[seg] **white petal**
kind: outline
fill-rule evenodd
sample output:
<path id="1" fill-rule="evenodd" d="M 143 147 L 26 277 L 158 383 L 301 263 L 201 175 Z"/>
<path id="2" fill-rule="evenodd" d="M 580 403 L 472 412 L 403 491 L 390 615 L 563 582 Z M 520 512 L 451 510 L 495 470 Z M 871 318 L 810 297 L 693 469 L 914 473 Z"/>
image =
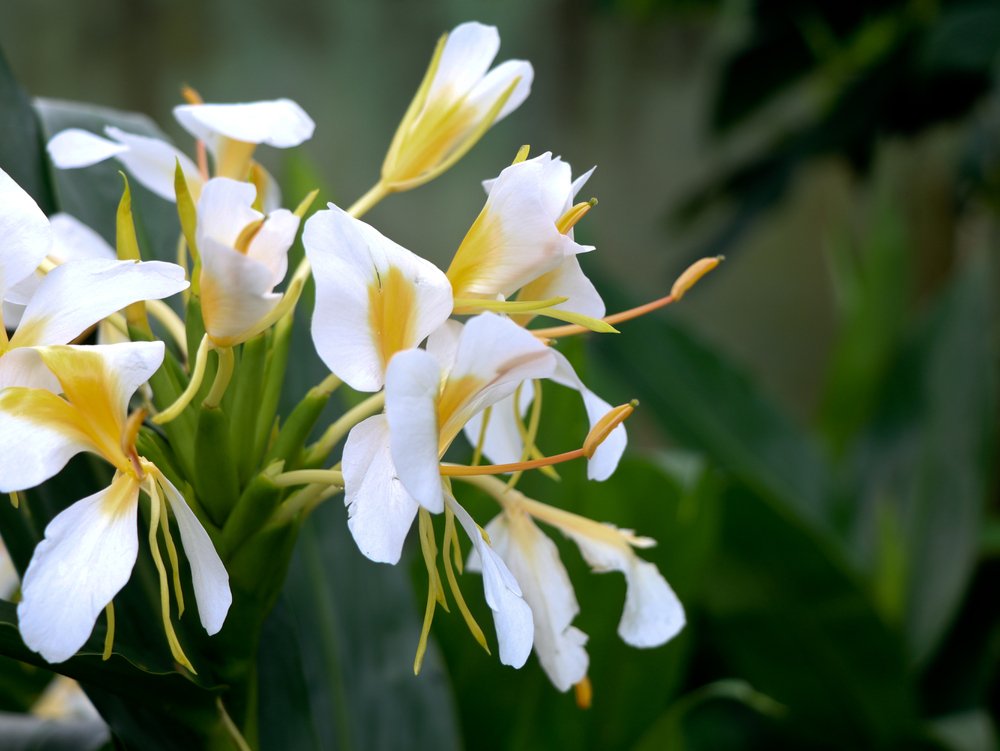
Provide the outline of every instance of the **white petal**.
<path id="1" fill-rule="evenodd" d="M 485 313 L 470 319 L 462 331 L 456 351 L 455 362 L 442 393 L 442 402 L 452 403 L 454 407 L 449 413 L 440 415 L 442 441 L 447 445 L 458 434 L 469 419 L 483 409 L 512 394 L 520 383 L 526 380 L 548 377 L 554 370 L 555 360 L 551 350 L 530 333 L 507 319 L 491 313 Z M 449 399 L 449 390 L 453 388 L 464 390 L 464 380 L 468 378 L 477 381 L 480 385 L 477 391 L 459 398 Z"/>
<path id="2" fill-rule="evenodd" d="M 62 662 L 76 653 L 87 640 L 100 613 L 128 581 L 138 553 L 137 514 L 139 487 L 133 478 L 119 473 L 108 488 L 75 503 L 55 517 L 46 528 L 45 537 L 36 548 L 23 579 L 22 600 L 18 606 L 19 629 L 26 645 L 52 663 Z"/>
<path id="3" fill-rule="evenodd" d="M 26 308 L 18 328 L 11 340 L 12 347 L 68 343 L 102 319 L 136 301 L 159 299 L 175 294 L 188 287 L 183 269 L 175 264 L 157 261 L 144 262 L 89 259 L 67 262 L 50 271 L 39 285 Z"/>
<path id="4" fill-rule="evenodd" d="M 520 60 L 510 60 L 502 63 L 492 70 L 473 87 L 467 101 L 479 111 L 485 114 L 510 85 L 518 78 L 518 82 L 493 122 L 498 122 L 519 107 L 529 95 L 533 78 L 533 67 L 529 62 Z"/>
<path id="5" fill-rule="evenodd" d="M 247 103 L 178 105 L 173 111 L 178 122 L 192 135 L 208 143 L 213 143 L 220 136 L 249 143 L 266 144 L 280 148 L 294 147 L 311 138 L 315 126 L 313 121 L 297 103 L 288 99 Z"/>
<path id="6" fill-rule="evenodd" d="M 465 96 L 486 74 L 500 47 L 499 34 L 495 26 L 487 26 L 477 22 L 467 22 L 458 26 L 450 32 L 441 55 L 436 73 L 428 92 L 427 101 L 431 102 L 440 97 L 455 100 Z"/>
<path id="7" fill-rule="evenodd" d="M 389 425 L 384 415 L 375 415 L 360 423 L 351 430 L 346 442 L 342 458 L 345 487 L 345 503 L 349 513 L 348 526 L 361 552 L 373 561 L 395 564 L 399 561 L 405 539 L 418 509 L 418 503 L 410 496 L 397 476 L 390 449 Z"/>
<path id="8" fill-rule="evenodd" d="M 356 390 L 376 391 L 383 385 L 386 366 L 396 352 L 416 346 L 447 319 L 452 310 L 451 286 L 444 274 L 432 264 L 390 240 L 369 225 L 355 219 L 331 204 L 329 210 L 320 211 L 307 221 L 303 234 L 303 244 L 313 269 L 316 286 L 316 302 L 312 324 L 313 339 L 318 353 L 330 370 Z"/>
<path id="9" fill-rule="evenodd" d="M 556 297 L 568 297 L 567 301 L 555 306 L 553 310 L 562 310 L 574 312 L 598 319 L 603 318 L 606 313 L 604 302 L 591 281 L 583 272 L 577 256 L 570 256 L 554 269 L 542 275 L 523 287 L 519 297 L 526 300 L 544 300 Z"/>
<path id="10" fill-rule="evenodd" d="M 446 500 L 478 553 L 483 579 L 485 600 L 492 611 L 498 639 L 500 661 L 519 669 L 524 665 L 532 648 L 534 628 L 531 608 L 522 597 L 519 584 L 502 559 L 485 540 L 468 512 L 449 495 Z"/>
<path id="11" fill-rule="evenodd" d="M 152 192 L 169 201 L 176 201 L 174 185 L 176 167 L 179 162 L 193 195 L 197 196 L 203 181 L 196 165 L 183 153 L 167 142 L 159 139 L 129 133 L 110 126 L 105 128 L 105 132 L 112 138 L 129 147 L 116 155 L 118 159 L 135 179 Z"/>
<path id="12" fill-rule="evenodd" d="M 270 172 L 258 163 L 259 172 L 262 179 L 260 183 L 261 200 L 263 209 L 266 213 L 270 213 L 282 207 L 282 194 L 279 183 Z"/>
<path id="13" fill-rule="evenodd" d="M 257 232 L 247 249 L 247 257 L 258 261 L 270 269 L 275 286 L 283 279 L 287 270 L 289 249 L 294 241 L 297 233 L 300 219 L 287 209 L 279 209 L 267 215 L 267 219 Z"/>
<path id="14" fill-rule="evenodd" d="M 66 402 L 54 394 L 41 389 L 7 388 L 0 392 L 0 491 L 5 493 L 34 487 L 57 474 L 73 456 L 84 451 L 96 451 L 95 446 L 89 438 L 73 427 L 73 417 Z"/>
<path id="15" fill-rule="evenodd" d="M 585 386 L 567 359 L 560 353 L 554 351 L 557 365 L 551 380 L 578 391 L 581 395 L 591 428 L 612 408 L 610 404 L 599 397 Z M 612 431 L 596 450 L 588 462 L 588 478 L 597 481 L 606 480 L 613 474 L 625 450 L 627 443 L 627 435 L 624 425 L 620 424 Z"/>
<path id="16" fill-rule="evenodd" d="M 524 447 L 518 427 L 517 416 L 524 417 L 533 399 L 535 389 L 529 380 L 521 385 L 516 415 L 515 416 L 514 393 L 489 407 L 489 417 L 482 443 L 482 453 L 492 464 L 507 464 L 521 461 Z M 471 445 L 476 446 L 479 442 L 486 413 L 484 409 L 469 419 L 464 428 L 465 436 Z"/>
<path id="17" fill-rule="evenodd" d="M 104 239 L 101 235 L 79 220 L 69 214 L 60 212 L 49 218 L 55 239 L 50 254 L 59 262 L 87 259 L 102 259 L 111 260 L 116 258 L 116 252 Z"/>
<path id="18" fill-rule="evenodd" d="M 82 373 L 92 379 L 98 372 L 101 387 L 108 390 L 111 404 L 120 409 L 122 416 L 126 414 L 130 400 L 140 386 L 146 383 L 162 364 L 164 353 L 164 343 L 158 341 L 102 345 L 78 345 L 41 347 L 37 349 L 46 365 L 60 380 L 64 386 Z"/>
<path id="19" fill-rule="evenodd" d="M 197 220 L 196 241 L 199 248 L 206 239 L 210 238 L 223 245 L 233 247 L 241 232 L 251 223 L 262 219 L 264 215 L 252 208 L 256 195 L 256 189 L 253 184 L 219 176 L 206 182 L 197 203 Z"/>
<path id="20" fill-rule="evenodd" d="M 459 339 L 465 324 L 453 319 L 449 319 L 431 333 L 428 337 L 425 348 L 438 361 L 442 374 L 446 377 L 453 367 Z"/>
<path id="21" fill-rule="evenodd" d="M 186 557 L 189 561 L 193 586 L 201 624 L 209 635 L 217 633 L 222 627 L 232 602 L 232 596 L 229 584 L 229 576 L 208 534 L 179 491 L 161 474 L 158 478 L 166 499 L 172 509 Z"/>
<path id="22" fill-rule="evenodd" d="M 589 660 L 584 646 L 588 636 L 572 625 L 579 608 L 571 582 L 554 543 L 534 523 L 526 514 L 516 512 L 498 515 L 485 527 L 494 549 L 506 563 L 520 586 L 522 594 L 532 611 L 534 627 L 534 649 L 543 668 L 558 690 L 566 691 L 586 676 Z"/>
<path id="23" fill-rule="evenodd" d="M 45 365 L 35 348 L 23 347 L 10 350 L 0 356 L 0 389 L 15 386 L 42 389 L 57 393 L 61 393 L 61 387 L 58 381 Z"/>
<path id="24" fill-rule="evenodd" d="M 199 247 L 202 261 L 201 282 L 202 309 L 206 331 L 214 338 L 238 337 L 255 325 L 271 311 L 281 298 L 280 294 L 271 293 L 275 283 L 272 270 L 263 264 L 240 253 L 236 250 L 206 237 Z"/>
<path id="25" fill-rule="evenodd" d="M 638 647 L 656 647 L 668 641 L 678 634 L 685 624 L 685 617 L 682 605 L 654 564 L 639 558 L 625 541 L 613 544 L 607 540 L 589 536 L 576 529 L 562 528 L 563 532 L 576 542 L 588 564 L 596 571 L 620 571 L 625 575 L 627 588 L 625 606 L 617 632 L 626 643 Z"/>
<path id="26" fill-rule="evenodd" d="M 73 128 L 62 131 L 54 136 L 47 145 L 47 151 L 54 165 L 61 169 L 72 169 L 90 166 L 119 155 L 128 150 L 128 146 L 104 138 L 84 130 Z"/>
<path id="27" fill-rule="evenodd" d="M 386 416 L 391 433 L 391 452 L 398 476 L 408 492 L 423 506 L 436 514 L 443 510 L 442 484 L 439 465 L 439 437 L 437 421 L 437 401 L 440 385 L 440 369 L 434 357 L 423 350 L 407 350 L 396 355 L 390 362 L 386 377 Z"/>
<path id="28" fill-rule="evenodd" d="M 32 274 L 49 251 L 52 243 L 52 234 L 48 220 L 32 198 L 4 171 L 0 168 L 0 248 L 0 299 L 6 298 L 6 289 Z"/>

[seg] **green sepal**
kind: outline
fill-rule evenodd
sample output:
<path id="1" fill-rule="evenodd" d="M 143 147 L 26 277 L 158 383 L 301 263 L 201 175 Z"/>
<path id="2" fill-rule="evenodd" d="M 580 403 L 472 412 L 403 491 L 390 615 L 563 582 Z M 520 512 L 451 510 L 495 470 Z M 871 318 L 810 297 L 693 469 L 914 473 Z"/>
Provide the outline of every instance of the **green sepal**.
<path id="1" fill-rule="evenodd" d="M 232 431 L 232 445 L 237 461 L 238 477 L 242 488 L 257 465 L 259 454 L 255 453 L 256 445 L 256 429 L 267 356 L 267 337 L 262 333 L 243 344 L 234 384 L 229 390 L 227 397 L 232 397 L 231 417 Z"/>
<path id="2" fill-rule="evenodd" d="M 264 385 L 259 407 L 256 428 L 256 442 L 254 456 L 262 456 L 269 445 L 280 399 L 290 350 L 293 315 L 287 315 L 276 324 L 271 333 L 271 345 L 265 368 Z"/>
<path id="3" fill-rule="evenodd" d="M 185 325 L 187 341 L 187 349 L 189 356 L 193 358 L 199 347 L 205 331 L 200 300 L 200 296 L 192 293 L 188 300 L 185 313 Z"/>
<path id="4" fill-rule="evenodd" d="M 279 460 L 284 462 L 287 470 L 296 468 L 305 444 L 328 402 L 332 393 L 331 388 L 313 387 L 291 413 L 280 430 L 276 439 L 267 454 L 265 465 Z"/>
<path id="5" fill-rule="evenodd" d="M 193 477 L 197 495 L 210 518 L 219 528 L 223 527 L 239 496 L 239 486 L 236 466 L 230 444 L 230 420 L 220 407 L 203 407 L 199 409 L 195 446 L 195 457 Z"/>
<path id="6" fill-rule="evenodd" d="M 266 468 L 251 480 L 240 496 L 222 531 L 222 544 L 224 548 L 224 555 L 228 558 L 234 552 L 252 535 L 263 527 L 279 504 L 285 489 L 274 484 L 274 477 L 283 470 L 280 462 Z"/>

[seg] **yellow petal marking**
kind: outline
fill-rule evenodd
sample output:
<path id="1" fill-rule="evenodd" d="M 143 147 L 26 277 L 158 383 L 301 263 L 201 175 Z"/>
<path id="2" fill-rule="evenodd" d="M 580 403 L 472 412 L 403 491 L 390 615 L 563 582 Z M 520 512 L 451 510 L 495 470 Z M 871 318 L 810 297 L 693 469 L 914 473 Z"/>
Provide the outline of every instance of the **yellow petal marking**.
<path id="1" fill-rule="evenodd" d="M 489 212 L 488 207 L 484 207 L 473 223 L 456 252 L 446 274 L 453 287 L 453 293 L 456 298 L 471 297 L 478 295 L 493 295 L 496 291 L 488 279 L 483 281 L 490 274 L 491 270 L 503 262 L 502 228 L 498 216 Z"/>
<path id="2" fill-rule="evenodd" d="M 416 319 L 416 292 L 412 281 L 406 278 L 398 267 L 392 266 L 384 273 L 376 273 L 376 278 L 368 286 L 369 310 L 369 322 L 371 337 L 380 357 L 383 369 L 387 367 L 393 355 L 414 345 L 413 327 Z"/>

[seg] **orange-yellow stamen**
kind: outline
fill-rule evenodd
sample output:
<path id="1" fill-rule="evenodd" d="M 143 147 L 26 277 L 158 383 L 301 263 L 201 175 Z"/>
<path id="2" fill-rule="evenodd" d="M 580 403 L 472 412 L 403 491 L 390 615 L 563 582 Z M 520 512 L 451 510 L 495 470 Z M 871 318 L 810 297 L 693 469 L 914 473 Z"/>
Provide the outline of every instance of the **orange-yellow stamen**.
<path id="1" fill-rule="evenodd" d="M 584 676 L 578 683 L 574 684 L 574 692 L 576 703 L 579 709 L 585 710 L 590 708 L 592 703 L 593 693 L 592 685 L 588 676 Z"/>
<path id="2" fill-rule="evenodd" d="M 638 405 L 638 400 L 633 400 L 627 403 L 613 408 L 600 418 L 588 434 L 583 445 L 583 451 L 588 458 L 592 458 L 598 447 L 607 439 L 611 432 L 624 422 L 627 418 L 631 416 Z"/>
<path id="3" fill-rule="evenodd" d="M 556 222 L 556 227 L 561 234 L 567 234 L 598 202 L 596 198 L 592 198 L 588 201 L 576 204 L 566 211 Z"/>
<path id="4" fill-rule="evenodd" d="M 440 470 L 442 476 L 468 476 L 501 474 L 539 468 L 562 463 L 587 456 L 583 447 L 569 452 L 527 461 L 493 465 L 478 465 L 474 466 L 445 464 L 441 465 Z"/>

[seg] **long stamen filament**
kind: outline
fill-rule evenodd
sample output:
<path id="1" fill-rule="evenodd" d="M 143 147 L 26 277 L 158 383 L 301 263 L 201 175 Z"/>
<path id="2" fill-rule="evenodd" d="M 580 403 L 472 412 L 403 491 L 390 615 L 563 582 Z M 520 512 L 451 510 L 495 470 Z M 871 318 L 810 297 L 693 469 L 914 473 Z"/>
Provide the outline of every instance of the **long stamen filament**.
<path id="1" fill-rule="evenodd" d="M 442 554 L 446 577 L 457 606 L 466 624 L 476 641 L 480 644 L 487 654 L 491 654 L 487 641 L 481 628 L 476 621 L 468 607 L 461 592 L 452 564 L 452 553 L 454 556 L 455 566 L 461 570 L 461 554 L 454 519 L 454 513 L 449 505 L 445 505 L 445 516 L 444 547 Z"/>
<path id="2" fill-rule="evenodd" d="M 178 417 L 193 399 L 202 385 L 206 367 L 208 353 L 213 347 L 207 333 L 202 339 L 196 354 L 195 361 L 190 380 L 184 391 L 173 404 L 152 418 L 153 423 L 160 425 L 166 424 Z"/>
<path id="3" fill-rule="evenodd" d="M 314 470 L 296 470 L 279 474 L 272 478 L 273 483 L 281 487 L 290 487 L 298 485 L 307 485 L 312 484 L 336 486 L 343 489 L 344 479 L 341 471 L 316 469 Z"/>
<path id="4" fill-rule="evenodd" d="M 218 366 L 215 378 L 212 386 L 202 403 L 203 407 L 216 408 L 220 405 L 232 378 L 235 364 L 235 357 L 232 347 L 217 348 L 218 360 Z"/>

